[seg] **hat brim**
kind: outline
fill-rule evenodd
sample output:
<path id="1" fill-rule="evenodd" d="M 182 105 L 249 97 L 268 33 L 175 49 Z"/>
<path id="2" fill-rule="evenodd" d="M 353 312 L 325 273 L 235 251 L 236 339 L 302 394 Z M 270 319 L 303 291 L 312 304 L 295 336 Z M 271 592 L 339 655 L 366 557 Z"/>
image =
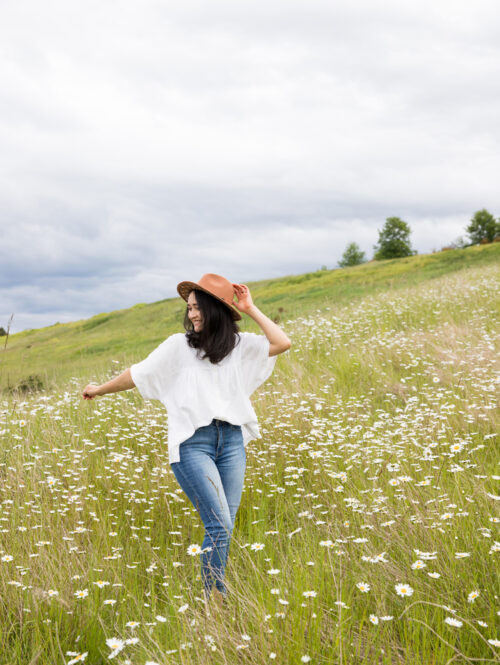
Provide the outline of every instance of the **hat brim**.
<path id="1" fill-rule="evenodd" d="M 234 320 L 240 320 L 242 319 L 241 315 L 237 309 L 233 306 L 229 304 L 224 300 L 213 293 L 202 287 L 198 284 L 194 282 L 188 281 L 182 281 L 177 286 L 177 290 L 180 296 L 187 302 L 189 294 L 194 289 L 203 291 L 219 301 L 225 305 L 229 309 Z"/>

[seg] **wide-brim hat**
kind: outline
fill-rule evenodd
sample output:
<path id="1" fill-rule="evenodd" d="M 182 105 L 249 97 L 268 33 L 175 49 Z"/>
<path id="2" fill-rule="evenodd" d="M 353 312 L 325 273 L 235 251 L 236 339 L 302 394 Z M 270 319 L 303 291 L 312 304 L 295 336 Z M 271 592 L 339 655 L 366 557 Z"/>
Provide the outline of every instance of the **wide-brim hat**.
<path id="1" fill-rule="evenodd" d="M 188 298 L 190 292 L 195 289 L 203 291 L 209 294 L 226 305 L 229 309 L 234 320 L 241 320 L 242 318 L 238 310 L 233 306 L 234 298 L 234 288 L 231 282 L 222 276 L 216 274 L 208 273 L 202 276 L 198 282 L 184 281 L 180 282 L 177 286 L 177 290 L 180 296 L 187 302 Z"/>

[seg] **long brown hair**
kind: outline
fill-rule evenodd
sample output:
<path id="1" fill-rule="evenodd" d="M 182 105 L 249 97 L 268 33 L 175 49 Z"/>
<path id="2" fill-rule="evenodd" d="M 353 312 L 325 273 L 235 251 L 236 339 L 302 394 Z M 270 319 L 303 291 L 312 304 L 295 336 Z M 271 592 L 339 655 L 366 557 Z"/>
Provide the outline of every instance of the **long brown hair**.
<path id="1" fill-rule="evenodd" d="M 184 327 L 187 331 L 186 336 L 189 346 L 199 350 L 197 356 L 202 359 L 208 357 L 211 363 L 217 364 L 231 352 L 239 340 L 239 330 L 238 326 L 232 317 L 228 307 L 206 292 L 195 289 L 196 301 L 203 318 L 203 328 L 199 331 L 195 331 L 186 309 L 184 320 Z M 204 351 L 205 356 L 201 356 L 200 351 Z"/>

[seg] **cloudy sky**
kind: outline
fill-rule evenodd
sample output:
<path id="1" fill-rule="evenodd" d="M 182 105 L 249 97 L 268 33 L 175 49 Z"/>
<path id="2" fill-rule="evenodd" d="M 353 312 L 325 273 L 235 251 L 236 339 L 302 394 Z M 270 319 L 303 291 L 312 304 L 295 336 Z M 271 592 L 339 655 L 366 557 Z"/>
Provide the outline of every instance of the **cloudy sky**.
<path id="1" fill-rule="evenodd" d="M 14 314 L 11 332 L 85 318 L 97 313 L 175 296 L 177 283 L 212 271 L 241 282 L 334 267 L 349 242 L 356 241 L 370 259 L 385 217 L 398 215 L 410 224 L 412 246 L 422 254 L 440 248 L 462 235 L 473 211 L 485 207 L 500 216 L 499 176 L 500 54 L 498 0 L 421 0 L 417 3 L 400 0 L 275 0 L 268 2 L 217 0 L 106 0 L 8 0 L 2 4 L 0 31 L 0 327 Z"/>

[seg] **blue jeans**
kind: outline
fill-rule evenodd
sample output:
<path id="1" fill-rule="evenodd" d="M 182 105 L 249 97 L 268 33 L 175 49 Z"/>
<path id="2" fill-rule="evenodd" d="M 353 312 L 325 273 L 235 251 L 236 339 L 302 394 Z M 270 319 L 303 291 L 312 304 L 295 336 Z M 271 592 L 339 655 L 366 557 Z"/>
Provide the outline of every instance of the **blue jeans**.
<path id="1" fill-rule="evenodd" d="M 170 465 L 179 484 L 191 502 L 198 511 L 205 527 L 205 534 L 202 546 L 201 569 L 205 593 L 205 597 L 209 597 L 214 582 L 217 589 L 226 597 L 227 589 L 224 583 L 224 575 L 235 518 L 241 499 L 246 463 L 246 457 L 241 426 L 231 424 L 225 421 L 214 419 L 209 425 L 198 428 L 192 436 L 180 445 L 180 461 Z"/>

